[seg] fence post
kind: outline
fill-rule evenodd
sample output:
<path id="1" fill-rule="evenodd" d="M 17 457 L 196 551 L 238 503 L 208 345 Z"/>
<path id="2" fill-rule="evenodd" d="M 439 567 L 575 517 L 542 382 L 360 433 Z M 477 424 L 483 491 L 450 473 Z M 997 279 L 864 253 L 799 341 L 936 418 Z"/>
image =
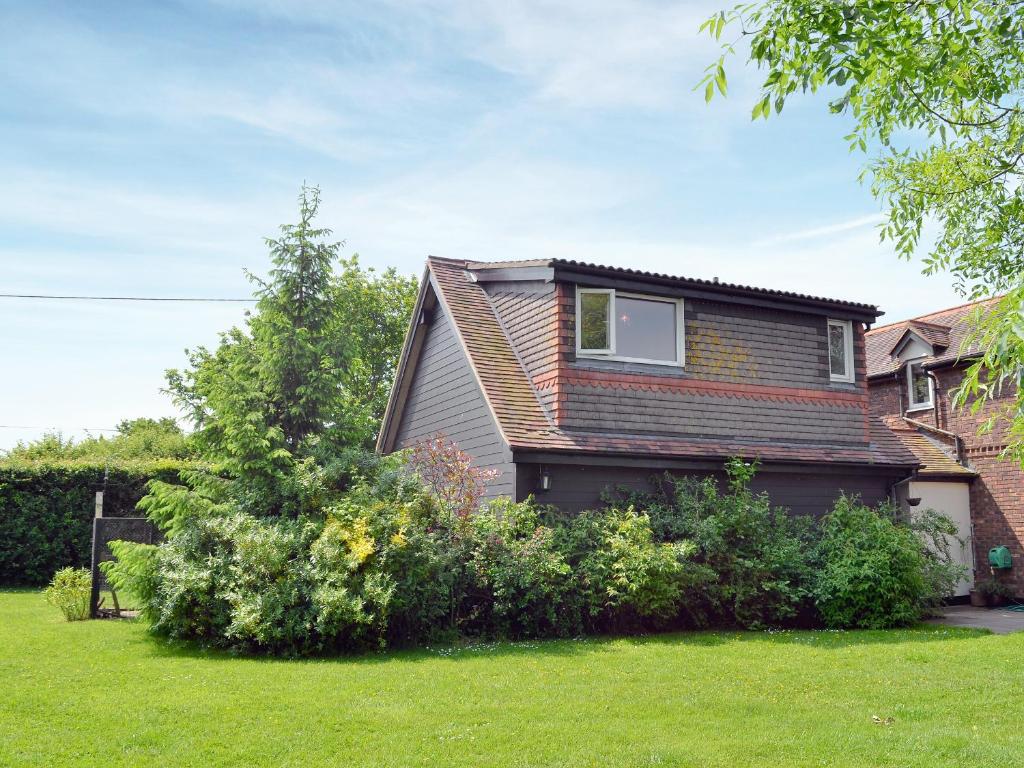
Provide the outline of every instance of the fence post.
<path id="1" fill-rule="evenodd" d="M 99 569 L 100 546 L 101 546 L 99 526 L 102 519 L 100 515 L 93 518 L 92 537 L 91 560 L 91 585 L 90 608 L 90 617 L 94 619 L 98 617 L 98 609 L 100 588 Z M 98 498 L 97 507 L 97 512 L 101 512 L 101 502 Z M 101 498 L 101 493 L 96 495 Z"/>

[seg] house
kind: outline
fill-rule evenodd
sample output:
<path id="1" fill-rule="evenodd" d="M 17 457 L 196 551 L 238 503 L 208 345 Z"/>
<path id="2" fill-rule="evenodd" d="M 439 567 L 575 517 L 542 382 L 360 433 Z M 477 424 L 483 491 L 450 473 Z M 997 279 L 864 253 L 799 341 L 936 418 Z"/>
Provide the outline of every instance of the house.
<path id="1" fill-rule="evenodd" d="M 973 345 L 964 346 L 975 311 L 984 311 L 987 302 L 975 302 L 872 329 L 866 334 L 867 374 L 871 414 L 882 418 L 905 444 L 916 453 L 922 465 L 915 480 L 900 490 L 899 497 L 921 499 L 918 506 L 938 508 L 960 522 L 972 549 L 965 560 L 978 578 L 989 578 L 988 553 L 995 546 L 1009 547 L 1013 566 L 998 575 L 1011 586 L 1015 595 L 1024 595 L 1024 474 L 1019 464 L 998 458 L 1006 443 L 1006 431 L 998 428 L 981 436 L 977 427 L 1016 394 L 1006 390 L 1000 399 L 985 405 L 978 414 L 952 407 L 951 398 L 978 351 Z"/>
<path id="2" fill-rule="evenodd" d="M 844 490 L 874 504 L 888 496 L 917 469 L 921 461 L 880 418 L 870 415 L 864 351 L 864 330 L 881 314 L 875 306 L 784 292 L 555 259 L 508 262 L 478 262 L 429 258 L 377 448 L 386 454 L 442 432 L 470 454 L 477 465 L 500 471 L 488 493 L 522 499 L 530 495 L 567 510 L 593 509 L 608 486 L 646 487 L 652 475 L 665 471 L 702 475 L 721 473 L 724 460 L 736 456 L 762 462 L 754 486 L 795 511 L 822 514 Z"/>

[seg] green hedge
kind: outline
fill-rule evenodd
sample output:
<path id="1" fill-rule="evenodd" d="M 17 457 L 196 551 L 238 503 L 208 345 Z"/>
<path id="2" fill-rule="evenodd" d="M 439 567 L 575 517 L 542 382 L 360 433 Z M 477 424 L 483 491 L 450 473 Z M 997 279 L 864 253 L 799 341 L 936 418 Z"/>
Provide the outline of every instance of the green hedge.
<path id="1" fill-rule="evenodd" d="M 88 460 L 48 461 L 30 461 L 10 460 L 0 462 L 0 586 L 43 586 L 63 567 L 90 567 L 92 519 L 94 515 L 95 492 L 104 488 L 104 473 L 107 472 L 104 500 L 104 516 L 136 516 L 135 505 L 146 492 L 146 484 L 151 478 L 177 482 L 180 470 L 195 466 L 179 459 L 125 461 L 105 468 L 103 463 Z"/>

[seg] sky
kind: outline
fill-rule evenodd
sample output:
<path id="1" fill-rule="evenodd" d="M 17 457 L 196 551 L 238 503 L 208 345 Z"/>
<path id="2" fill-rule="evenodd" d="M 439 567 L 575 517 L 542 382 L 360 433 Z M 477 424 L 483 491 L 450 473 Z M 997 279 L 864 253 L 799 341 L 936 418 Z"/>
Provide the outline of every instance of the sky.
<path id="1" fill-rule="evenodd" d="M 822 96 L 794 98 L 778 119 L 750 121 L 760 74 L 740 56 L 730 60 L 730 96 L 707 105 L 695 86 L 718 49 L 697 27 L 723 0 L 680 2 L 573 0 L 384 0 L 370 3 L 317 0 L 238 0 L 137 3 L 0 0 L 0 293 L 245 298 L 251 289 L 242 268 L 261 273 L 268 264 L 263 239 L 294 218 L 302 182 L 322 187 L 321 221 L 365 264 L 419 275 L 427 254 L 480 260 L 562 257 L 874 303 L 885 311 L 883 323 L 959 303 L 948 275 L 924 277 L 919 263 L 901 262 L 877 236 L 882 208 L 856 179 L 865 157 L 847 149 L 848 118 L 830 115 Z M 71 438 L 100 433 L 127 418 L 178 414 L 162 389 L 165 369 L 185 365 L 185 348 L 215 344 L 219 332 L 243 321 L 244 304 L 104 303 L 0 298 L 0 450 L 54 429 Z"/>

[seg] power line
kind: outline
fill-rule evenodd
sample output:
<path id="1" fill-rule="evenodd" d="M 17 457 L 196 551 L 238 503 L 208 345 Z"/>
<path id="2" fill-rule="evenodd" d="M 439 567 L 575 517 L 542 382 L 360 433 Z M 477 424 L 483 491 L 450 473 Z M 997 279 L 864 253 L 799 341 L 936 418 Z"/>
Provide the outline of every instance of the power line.
<path id="1" fill-rule="evenodd" d="M 51 426 L 14 425 L 0 424 L 0 429 L 27 429 L 38 430 L 42 429 L 51 430 L 61 429 L 59 427 Z M 80 431 L 111 432 L 115 432 L 120 431 L 115 428 L 98 428 L 76 427 L 70 427 L 67 429 L 72 429 Z"/>
<path id="2" fill-rule="evenodd" d="M 35 299 L 64 300 L 113 301 L 129 301 L 170 302 L 190 302 L 241 303 L 246 302 L 251 303 L 258 300 L 251 298 L 205 298 L 183 297 L 153 297 L 119 296 L 66 295 L 21 294 L 0 293 L 0 298 Z"/>

